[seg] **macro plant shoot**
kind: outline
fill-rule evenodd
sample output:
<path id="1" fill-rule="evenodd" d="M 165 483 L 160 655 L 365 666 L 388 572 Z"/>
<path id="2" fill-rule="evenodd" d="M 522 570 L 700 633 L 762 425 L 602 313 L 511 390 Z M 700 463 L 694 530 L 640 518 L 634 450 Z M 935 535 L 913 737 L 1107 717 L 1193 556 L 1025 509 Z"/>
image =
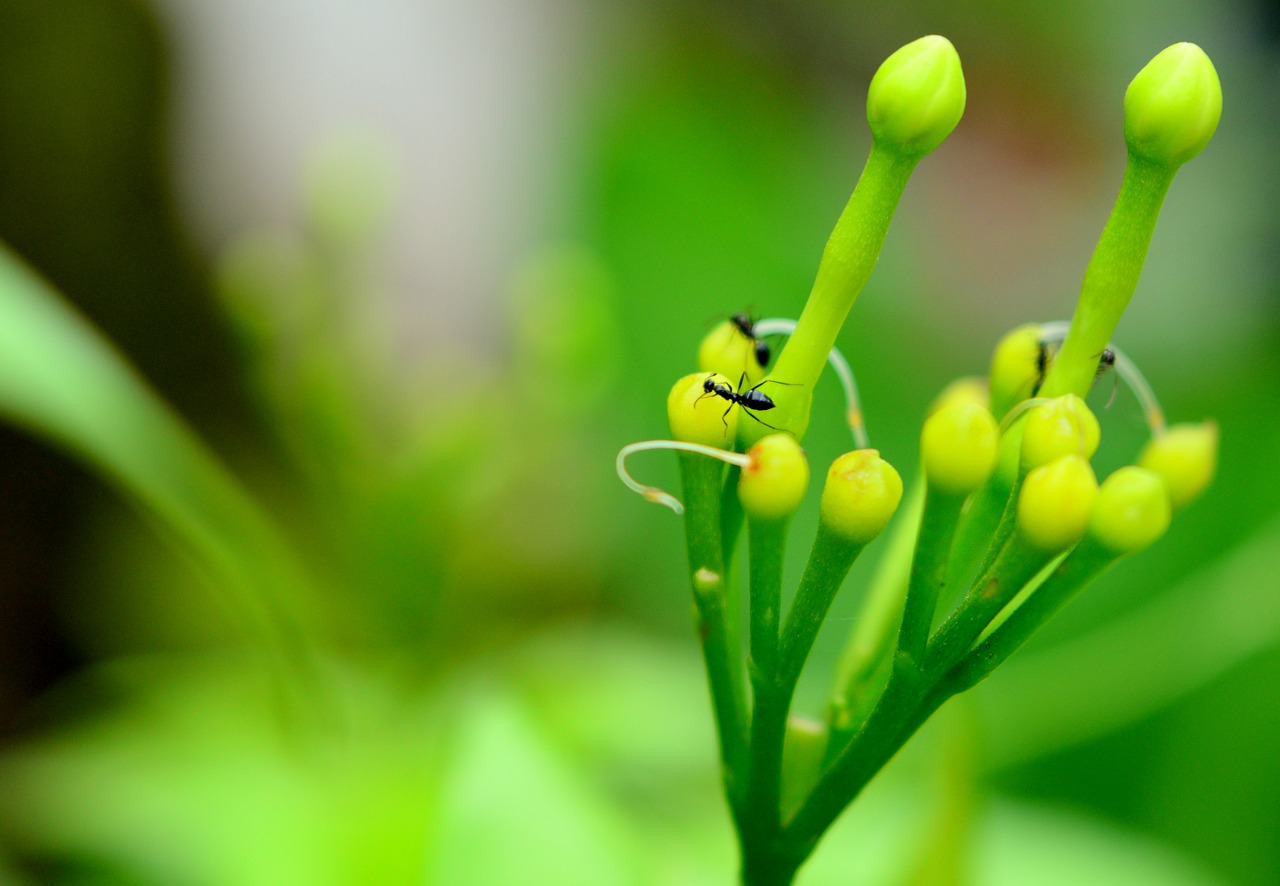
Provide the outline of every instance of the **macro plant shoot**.
<path id="1" fill-rule="evenodd" d="M 1127 150 L 1119 193 L 1088 263 L 1070 321 L 1029 319 L 995 343 L 986 375 L 956 379 L 930 403 L 920 403 L 920 470 L 907 470 L 869 436 L 854 374 L 877 370 L 836 349 L 837 336 L 874 268 L 911 173 L 962 123 L 967 93 L 960 55 L 946 37 L 922 37 L 891 54 L 872 77 L 865 104 L 873 143 L 861 175 L 824 248 L 811 292 L 795 319 L 754 318 L 727 304 L 724 321 L 707 335 L 666 397 L 670 437 L 631 444 L 618 453 L 617 470 L 626 486 L 682 516 L 695 619 L 716 730 L 724 799 L 739 843 L 741 882 L 753 886 L 792 884 L 833 823 L 935 712 L 1000 667 L 1055 614 L 1117 562 L 1158 543 L 1172 521 L 1202 493 L 1216 472 L 1219 433 L 1212 419 L 1168 422 L 1157 395 L 1161 380 L 1145 376 L 1113 335 L 1135 291 L 1164 199 L 1180 167 L 1204 151 L 1219 124 L 1223 97 L 1213 62 L 1195 43 L 1177 43 L 1156 54 L 1131 80 L 1116 118 L 1115 151 Z M 820 630 L 855 561 L 877 547 L 878 560 L 854 623 L 832 625 L 849 636 L 822 710 L 797 709 L 795 692 Z M 1126 464 L 1099 478 L 1092 463 L 1109 417 L 1087 402 L 1096 387 L 1100 397 L 1133 397 L 1145 419 L 1147 442 Z M 827 465 L 810 466 L 801 442 L 817 422 L 847 425 L 853 448 Z M 673 450 L 681 474 L 678 494 L 639 482 L 638 455 Z M 814 389 L 829 365 L 845 399 L 843 415 L 814 410 Z M 815 537 L 793 538 L 792 517 L 818 499 Z M 787 555 L 805 561 L 797 586 L 783 587 Z M 810 495 L 811 471 L 823 479 Z"/>

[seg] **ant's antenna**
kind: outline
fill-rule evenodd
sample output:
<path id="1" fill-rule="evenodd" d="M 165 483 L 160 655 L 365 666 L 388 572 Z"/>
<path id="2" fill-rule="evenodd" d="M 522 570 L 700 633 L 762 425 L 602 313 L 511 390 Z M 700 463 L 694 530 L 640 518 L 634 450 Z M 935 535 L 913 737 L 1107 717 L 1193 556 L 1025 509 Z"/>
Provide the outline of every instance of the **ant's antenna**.
<path id="1" fill-rule="evenodd" d="M 673 496 L 657 487 L 642 484 L 635 480 L 626 469 L 625 460 L 633 453 L 651 450 L 672 450 L 687 451 L 712 457 L 744 469 L 751 464 L 751 458 L 746 454 L 728 451 L 700 444 L 669 440 L 650 440 L 629 444 L 620 450 L 616 459 L 616 467 L 619 478 L 628 488 L 639 494 L 648 501 L 669 507 L 678 515 L 683 514 L 684 508 L 681 502 Z"/>
<path id="2" fill-rule="evenodd" d="M 1115 357 L 1114 368 L 1118 376 L 1132 392 L 1142 408 L 1147 423 L 1153 437 L 1159 437 L 1165 432 L 1167 425 L 1165 416 L 1152 388 L 1134 362 L 1112 343 L 1108 342 L 1106 347 L 1111 350 Z M 1041 341 L 1046 342 L 1063 342 L 1070 328 L 1070 323 L 1065 321 L 1056 321 L 1041 325 Z"/>
<path id="3" fill-rule="evenodd" d="M 828 361 L 836 374 L 844 391 L 846 406 L 846 416 L 856 447 L 860 449 L 869 448 L 869 441 L 864 422 L 856 381 L 849 364 L 838 349 L 833 346 L 828 355 Z M 757 321 L 753 327 L 758 337 L 773 335 L 790 335 L 794 333 L 798 322 L 789 319 L 773 318 Z"/>

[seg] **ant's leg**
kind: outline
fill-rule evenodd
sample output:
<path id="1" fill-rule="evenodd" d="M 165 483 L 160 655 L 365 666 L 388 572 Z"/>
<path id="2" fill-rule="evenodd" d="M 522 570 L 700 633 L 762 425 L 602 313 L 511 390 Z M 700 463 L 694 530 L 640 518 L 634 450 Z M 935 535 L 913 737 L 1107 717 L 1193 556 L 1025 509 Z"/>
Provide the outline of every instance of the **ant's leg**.
<path id="1" fill-rule="evenodd" d="M 752 387 L 750 390 L 753 391 L 757 389 L 765 383 L 773 383 L 786 386 L 798 386 L 797 383 L 789 383 L 783 382 L 770 378 L 766 378 Z"/>
<path id="2" fill-rule="evenodd" d="M 742 411 L 750 417 L 766 427 L 777 431 L 782 430 L 764 421 L 754 414 L 754 412 L 744 406 Z"/>
<path id="3" fill-rule="evenodd" d="M 722 415 L 722 422 L 724 425 L 727 432 L 727 416 L 735 404 L 735 403 L 731 401 L 725 411 Z"/>

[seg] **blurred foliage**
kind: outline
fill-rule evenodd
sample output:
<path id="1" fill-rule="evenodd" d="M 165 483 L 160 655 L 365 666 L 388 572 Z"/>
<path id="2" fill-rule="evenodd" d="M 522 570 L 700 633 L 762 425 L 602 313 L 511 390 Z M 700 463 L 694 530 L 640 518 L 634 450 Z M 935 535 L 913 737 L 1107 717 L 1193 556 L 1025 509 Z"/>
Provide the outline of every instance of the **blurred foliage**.
<path id="1" fill-rule="evenodd" d="M 307 175 L 307 229 L 251 231 L 230 247 L 208 284 L 185 254 L 164 194 L 156 133 L 162 80 L 159 43 L 133 3 L 0 2 L 0 170 L 3 235 L 82 308 L 235 462 L 234 476 L 96 335 L 8 262 L 0 293 L 4 412 L 90 458 L 135 507 L 102 504 L 86 530 L 56 538 L 63 632 L 94 665 L 29 707 L 0 764 L 0 882 L 209 883 L 723 883 L 734 864 L 730 831 L 718 798 L 709 710 L 687 626 L 677 521 L 616 489 L 608 461 L 621 443 L 660 433 L 663 396 L 712 322 L 737 309 L 785 317 L 801 305 L 826 235 L 867 152 L 860 98 L 884 50 L 929 30 L 950 34 L 964 58 L 972 102 L 955 140 L 910 188 L 879 266 L 840 344 L 858 372 L 873 443 L 910 475 L 919 415 L 947 379 L 978 371 L 1006 326 L 1065 315 L 1122 164 L 1117 91 L 1152 49 L 1194 34 L 1218 63 L 1229 103 L 1217 144 L 1174 186 L 1130 320 L 1118 338 L 1147 371 L 1172 418 L 1217 418 L 1223 439 L 1220 477 L 1155 550 L 1115 570 L 975 697 L 921 737 L 830 835 L 799 882 L 943 883 L 932 864 L 970 870 L 972 883 L 1273 883 L 1280 880 L 1277 607 L 1280 367 L 1272 184 L 1259 181 L 1275 141 L 1274 46 L 1255 42 L 1249 8 L 1190 4 L 913 4 L 886 16 L 840 3 L 664 4 L 644 11 L 645 28 L 614 58 L 582 123 L 577 243 L 549 246 L 512 271 L 501 362 L 458 350 L 414 360 L 398 351 L 376 253 L 396 185 L 386 146 L 363 136 L 324 146 Z M 277 533 L 294 575 L 295 625 L 278 638 L 260 632 L 211 562 L 263 582 L 263 540 Z M 212 402 L 239 402 L 223 373 L 230 335 L 268 439 L 229 439 Z M 847 447 L 835 383 L 821 384 L 807 447 L 820 464 Z M 1141 441 L 1141 414 L 1123 393 L 1102 415 L 1111 441 L 1101 469 L 1132 459 Z M 828 667 L 851 623 L 859 570 L 815 653 Z M 50 326 L 18 318 L 19 293 L 31 294 Z M 675 467 L 653 459 L 653 481 L 672 485 Z M 33 471 L 25 448 L 13 476 Z M 1160 313 L 1191 319 L 1172 331 Z M 193 469 L 205 487 L 174 481 Z M 119 425 L 119 408 L 146 419 Z"/>

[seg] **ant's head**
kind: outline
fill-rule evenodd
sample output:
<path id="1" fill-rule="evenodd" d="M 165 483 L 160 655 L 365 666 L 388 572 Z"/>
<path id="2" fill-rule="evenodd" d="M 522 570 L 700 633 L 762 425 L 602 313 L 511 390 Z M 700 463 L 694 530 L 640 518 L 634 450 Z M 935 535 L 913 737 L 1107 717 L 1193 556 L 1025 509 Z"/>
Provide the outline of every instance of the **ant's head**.
<path id="1" fill-rule="evenodd" d="M 1100 366 L 1107 367 L 1114 367 L 1116 360 L 1116 353 L 1110 348 L 1105 348 L 1100 355 Z"/>
<path id="2" fill-rule="evenodd" d="M 714 374 L 707 376 L 703 383 L 703 389 L 704 393 L 714 393 L 715 389 Z"/>
<path id="3" fill-rule="evenodd" d="M 748 314 L 739 312 L 731 315 L 730 320 L 739 331 L 745 336 L 749 338 L 754 338 L 754 322 Z"/>

